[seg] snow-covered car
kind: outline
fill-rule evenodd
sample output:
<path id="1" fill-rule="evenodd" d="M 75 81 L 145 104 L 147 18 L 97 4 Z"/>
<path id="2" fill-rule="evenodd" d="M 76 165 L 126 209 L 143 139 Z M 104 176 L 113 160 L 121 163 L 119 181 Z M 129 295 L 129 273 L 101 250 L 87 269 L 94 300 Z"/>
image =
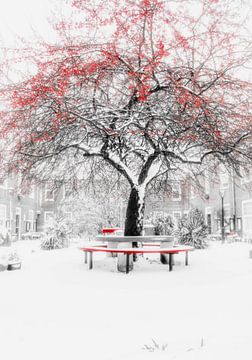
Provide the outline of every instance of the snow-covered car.
<path id="1" fill-rule="evenodd" d="M 11 247 L 7 246 L 0 246 L 0 271 L 9 270 L 13 270 L 20 269 L 21 267 L 21 260 L 17 252 L 17 250 Z"/>

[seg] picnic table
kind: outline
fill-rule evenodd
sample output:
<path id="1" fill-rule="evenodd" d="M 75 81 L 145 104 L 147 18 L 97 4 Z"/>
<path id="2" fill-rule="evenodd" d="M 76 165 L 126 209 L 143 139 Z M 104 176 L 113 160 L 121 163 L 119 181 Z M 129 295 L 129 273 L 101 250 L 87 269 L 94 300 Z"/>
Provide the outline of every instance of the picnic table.
<path id="1" fill-rule="evenodd" d="M 117 248 L 119 245 L 125 247 L 131 247 L 135 243 L 142 245 L 147 243 L 155 245 L 156 243 L 160 244 L 160 247 L 170 247 L 174 245 L 174 237 L 170 235 L 157 235 L 135 236 L 112 235 L 111 235 L 96 235 L 96 241 L 106 242 L 108 248 Z M 123 256 L 119 256 L 117 252 L 108 252 L 108 257 L 119 257 L 118 262 L 123 267 L 125 267 L 125 260 Z M 136 257 L 137 253 L 134 253 L 134 262 Z M 170 260 L 165 258 L 165 263 Z M 166 258 L 166 256 L 162 254 L 161 257 Z M 120 268 L 120 265 L 117 266 Z"/>
<path id="2" fill-rule="evenodd" d="M 97 241 L 109 242 L 114 243 L 128 243 L 137 242 L 141 243 L 158 242 L 162 243 L 166 242 L 170 243 L 174 241 L 174 237 L 173 236 L 163 235 L 157 235 L 137 236 L 131 236 L 115 235 L 109 236 L 111 235 L 102 236 L 104 235 L 97 235 L 96 238 Z"/>
<path id="3" fill-rule="evenodd" d="M 117 232 L 122 232 L 122 229 L 118 227 L 112 227 L 110 228 L 103 228 L 102 230 L 102 234 L 104 235 L 109 234 L 113 234 L 115 235 L 119 233 Z"/>
<path id="4" fill-rule="evenodd" d="M 133 269 L 133 262 L 132 255 L 151 253 L 158 253 L 162 256 L 167 256 L 168 258 L 169 270 L 172 271 L 173 261 L 173 255 L 178 253 L 185 252 L 186 260 L 186 266 L 188 263 L 188 252 L 194 249 L 191 247 L 178 245 L 174 246 L 174 237 L 170 235 L 157 235 L 137 236 L 109 235 L 96 235 L 96 241 L 104 243 L 101 245 L 97 245 L 81 248 L 85 253 L 85 262 L 87 262 L 87 254 L 89 253 L 90 257 L 89 262 L 89 268 L 91 269 L 93 265 L 93 252 L 102 252 L 113 255 L 117 255 L 118 259 L 117 263 L 119 271 L 124 271 L 127 273 Z M 137 243 L 141 247 L 134 247 L 132 243 Z"/>

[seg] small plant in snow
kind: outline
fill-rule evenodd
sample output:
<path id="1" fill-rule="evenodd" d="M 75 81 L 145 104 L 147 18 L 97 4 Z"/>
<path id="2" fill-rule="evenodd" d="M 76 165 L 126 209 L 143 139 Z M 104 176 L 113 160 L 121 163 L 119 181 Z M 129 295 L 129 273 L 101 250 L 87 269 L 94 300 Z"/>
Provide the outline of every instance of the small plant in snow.
<path id="1" fill-rule="evenodd" d="M 205 223 L 203 213 L 197 209 L 193 209 L 189 211 L 188 215 L 183 215 L 179 222 L 177 234 L 179 243 L 193 246 L 198 249 L 207 247 L 207 241 L 206 243 L 207 233 L 207 227 Z"/>
<path id="2" fill-rule="evenodd" d="M 150 352 L 159 351 L 163 351 L 167 350 L 168 345 L 167 343 L 163 344 L 158 344 L 153 338 L 152 340 L 152 344 L 150 345 L 145 344 L 143 348 L 141 349 L 146 350 Z"/>
<path id="3" fill-rule="evenodd" d="M 68 246 L 68 239 L 72 232 L 72 229 L 71 222 L 67 219 L 59 215 L 56 219 L 52 219 L 49 223 L 45 229 L 45 237 L 42 241 L 41 246 L 41 248 L 46 250 L 63 248 Z"/>

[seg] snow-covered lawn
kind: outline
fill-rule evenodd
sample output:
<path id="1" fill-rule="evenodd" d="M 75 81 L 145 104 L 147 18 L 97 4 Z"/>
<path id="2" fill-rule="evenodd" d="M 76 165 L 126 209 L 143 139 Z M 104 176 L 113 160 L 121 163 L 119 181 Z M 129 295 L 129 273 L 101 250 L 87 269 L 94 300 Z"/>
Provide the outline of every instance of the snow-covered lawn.
<path id="1" fill-rule="evenodd" d="M 241 243 L 226 244 L 212 243 L 209 249 L 195 251 L 189 254 L 189 267 L 184 267 L 184 254 L 177 255 L 173 273 L 168 271 L 168 266 L 162 265 L 151 256 L 148 260 L 141 258 L 135 264 L 134 270 L 127 275 L 116 272 L 116 259 L 106 258 L 104 254 L 94 254 L 94 268 L 91 272 L 83 262 L 84 256 L 78 249 L 76 244 L 67 249 L 48 251 L 40 250 L 38 241 L 23 241 L 16 244 L 23 261 L 21 270 L 0 272 L 0 359 L 7 360 L 63 360 L 67 359 L 82 360 L 126 360 L 172 359 L 187 360 L 228 360 L 233 359 L 252 360 L 252 259 L 248 258 L 252 245 Z"/>

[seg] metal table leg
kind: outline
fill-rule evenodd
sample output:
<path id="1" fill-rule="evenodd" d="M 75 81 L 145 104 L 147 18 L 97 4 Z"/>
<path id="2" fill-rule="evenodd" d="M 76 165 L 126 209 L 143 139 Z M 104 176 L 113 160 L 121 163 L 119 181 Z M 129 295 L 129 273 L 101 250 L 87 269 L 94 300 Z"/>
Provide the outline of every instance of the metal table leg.
<path id="1" fill-rule="evenodd" d="M 188 263 L 188 251 L 186 251 L 185 254 L 185 264 L 187 267 Z"/>
<path id="2" fill-rule="evenodd" d="M 93 267 L 93 253 L 91 250 L 89 253 L 89 269 L 92 269 Z"/>
<path id="3" fill-rule="evenodd" d="M 173 254 L 171 253 L 169 253 L 169 271 L 172 271 L 173 267 Z"/>
<path id="4" fill-rule="evenodd" d="M 126 274 L 129 273 L 129 255 L 130 257 L 129 253 L 126 253 Z"/>
<path id="5" fill-rule="evenodd" d="M 85 260 L 84 261 L 86 265 L 87 263 L 87 251 L 85 251 Z"/>

